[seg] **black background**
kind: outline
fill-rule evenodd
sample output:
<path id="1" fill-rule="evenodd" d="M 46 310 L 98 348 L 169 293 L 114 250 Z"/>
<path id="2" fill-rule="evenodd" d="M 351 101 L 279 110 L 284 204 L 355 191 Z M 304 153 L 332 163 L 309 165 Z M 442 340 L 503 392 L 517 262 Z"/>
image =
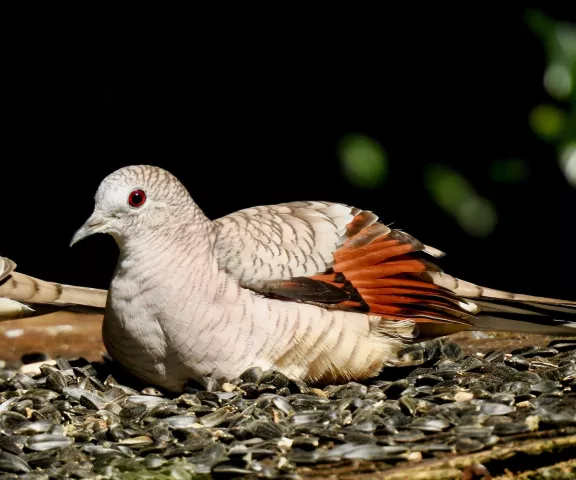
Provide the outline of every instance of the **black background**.
<path id="1" fill-rule="evenodd" d="M 124 21 L 87 28 L 82 25 L 20 29 L 8 44 L 4 61 L 3 144 L 0 185 L 0 254 L 16 260 L 20 271 L 49 280 L 106 288 L 116 262 L 117 250 L 111 237 L 94 236 L 69 249 L 70 238 L 92 211 L 94 193 L 103 177 L 120 166 L 144 163 L 162 166 L 178 176 L 210 219 L 245 207 L 286 201 L 319 199 L 337 201 L 375 211 L 381 219 L 448 253 L 440 265 L 450 273 L 480 284 L 526 293 L 576 299 L 574 236 L 576 189 L 570 187 L 559 168 L 554 148 L 534 135 L 528 122 L 531 108 L 549 99 L 541 83 L 546 61 L 543 43 L 526 27 L 523 8 L 460 11 L 454 8 L 393 12 L 357 11 L 352 19 L 343 9 L 338 20 L 331 20 L 332 11 L 311 21 L 303 11 L 297 20 L 263 11 L 266 21 L 240 22 L 215 18 L 207 26 L 202 16 L 187 24 Z M 488 238 L 473 238 L 437 206 L 424 187 L 421 170 L 430 162 L 447 164 L 467 176 L 478 192 L 494 201 L 500 218 L 496 229 Z M 390 164 L 389 176 L 381 188 L 370 192 L 354 187 L 339 170 L 337 142 L 350 131 L 371 135 L 384 145 Z M 493 160 L 520 156 L 531 166 L 527 180 L 516 184 L 493 183 L 488 172 Z M 558 19 L 576 21 L 575 7 L 542 10 Z"/>

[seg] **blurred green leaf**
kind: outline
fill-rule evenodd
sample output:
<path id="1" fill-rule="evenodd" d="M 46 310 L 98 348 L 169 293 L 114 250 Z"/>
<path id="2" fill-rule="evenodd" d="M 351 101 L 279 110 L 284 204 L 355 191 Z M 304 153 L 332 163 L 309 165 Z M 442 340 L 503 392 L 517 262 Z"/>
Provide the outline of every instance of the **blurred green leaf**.
<path id="1" fill-rule="evenodd" d="M 426 186 L 441 208 L 449 212 L 454 211 L 456 205 L 464 199 L 468 197 L 472 188 L 466 179 L 456 172 L 448 167 L 441 165 L 432 165 L 425 171 L 425 178 Z"/>
<path id="2" fill-rule="evenodd" d="M 565 22 L 557 21 L 547 16 L 539 10 L 531 10 L 526 11 L 526 21 L 528 25 L 542 41 L 546 49 L 548 64 L 544 73 L 543 83 L 546 90 L 556 100 L 569 100 L 576 87 L 576 25 Z"/>
<path id="3" fill-rule="evenodd" d="M 576 188 L 576 57 L 576 25 L 567 22 L 557 21 L 543 14 L 540 10 L 530 9 L 526 11 L 526 21 L 528 25 L 543 42 L 546 47 L 547 65 L 544 75 L 544 86 L 549 95 L 567 108 L 563 109 L 552 105 L 539 105 L 531 112 L 530 121 L 533 131 L 546 141 L 554 144 L 557 150 L 557 158 L 560 166 L 568 182 Z"/>
<path id="4" fill-rule="evenodd" d="M 338 154 L 341 166 L 344 173 L 350 182 L 361 188 L 369 189 L 376 188 L 384 182 L 388 172 L 388 165 L 386 153 L 380 144 L 372 138 L 362 134 L 348 134 L 341 139 L 338 145 Z"/>
<path id="5" fill-rule="evenodd" d="M 525 160 L 518 158 L 513 158 L 511 159 L 497 160 L 492 163 L 490 170 L 490 176 L 493 181 L 504 183 L 514 183 L 523 181 L 529 176 L 529 166 Z"/>
<path id="6" fill-rule="evenodd" d="M 549 66 L 546 70 L 544 77 L 544 85 L 547 91 L 554 97 L 558 99 L 565 99 L 569 97 L 574 85 L 571 73 L 566 65 L 557 63 Z"/>
<path id="7" fill-rule="evenodd" d="M 461 227 L 470 234 L 479 237 L 485 237 L 491 234 L 495 229 L 497 221 L 497 212 L 491 201 L 483 197 L 476 195 L 472 195 L 466 199 L 456 207 L 454 214 Z"/>
<path id="8" fill-rule="evenodd" d="M 560 160 L 560 164 L 567 179 L 570 184 L 576 189 L 576 142 L 572 142 L 565 146 L 562 150 L 559 158 Z"/>
<path id="9" fill-rule="evenodd" d="M 532 29 L 540 38 L 544 43 L 548 42 L 550 38 L 554 33 L 556 26 L 556 22 L 547 16 L 543 14 L 540 10 L 534 9 L 528 9 L 526 12 L 526 22 L 530 29 Z"/>
<path id="10" fill-rule="evenodd" d="M 497 212 L 491 201 L 477 194 L 472 185 L 463 175 L 444 165 L 433 164 L 426 169 L 424 181 L 428 190 L 439 206 L 456 219 L 460 226 L 469 234 L 480 237 L 486 237 L 494 231 L 497 221 Z"/>
<path id="11" fill-rule="evenodd" d="M 558 138 L 562 132 L 566 119 L 566 115 L 564 111 L 553 105 L 549 104 L 542 104 L 535 107 L 530 114 L 530 123 L 535 133 L 547 140 L 550 140 Z"/>

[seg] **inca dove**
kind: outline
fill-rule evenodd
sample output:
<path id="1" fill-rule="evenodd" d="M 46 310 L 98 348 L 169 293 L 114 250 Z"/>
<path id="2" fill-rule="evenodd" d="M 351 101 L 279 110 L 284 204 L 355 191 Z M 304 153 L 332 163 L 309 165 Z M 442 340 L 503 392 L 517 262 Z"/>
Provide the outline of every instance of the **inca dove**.
<path id="1" fill-rule="evenodd" d="M 432 263 L 419 257 L 418 251 L 437 258 L 443 254 L 399 230 L 393 230 L 378 222 L 376 214 L 341 204 L 326 202 L 297 202 L 244 209 L 214 221 L 208 220 L 183 186 L 172 174 L 154 166 L 130 166 L 118 170 L 105 178 L 96 192 L 94 213 L 72 238 L 71 245 L 94 233 L 112 234 L 121 251 L 110 287 L 103 325 L 103 338 L 110 355 L 140 379 L 177 392 L 190 378 L 203 384 L 210 376 L 221 382 L 237 376 L 249 366 L 275 369 L 305 382 L 360 380 L 375 375 L 383 366 L 394 362 L 395 354 L 404 342 L 421 336 L 439 336 L 465 329 L 482 329 L 535 332 L 545 334 L 576 334 L 576 302 L 514 294 L 480 287 L 447 275 Z"/>
<path id="2" fill-rule="evenodd" d="M 104 290 L 67 285 L 41 280 L 15 271 L 16 263 L 5 257 L 0 257 L 0 320 L 4 320 L 38 315 L 57 310 L 67 309 L 90 312 L 104 310 L 107 292 Z"/>

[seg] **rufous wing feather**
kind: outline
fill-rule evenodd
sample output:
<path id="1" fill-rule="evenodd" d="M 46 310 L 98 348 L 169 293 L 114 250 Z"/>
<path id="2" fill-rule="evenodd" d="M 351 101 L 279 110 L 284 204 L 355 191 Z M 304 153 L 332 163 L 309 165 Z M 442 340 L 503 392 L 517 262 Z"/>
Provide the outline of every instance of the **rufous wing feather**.
<path id="1" fill-rule="evenodd" d="M 312 303 L 325 307 L 370 313 L 388 320 L 411 320 L 417 323 L 420 336 L 425 338 L 445 335 L 468 329 L 478 329 L 550 333 L 563 333 L 576 334 L 576 302 L 521 295 L 485 288 L 456 279 L 446 274 L 433 262 L 422 257 L 424 253 L 432 257 L 443 257 L 443 252 L 424 244 L 401 230 L 391 230 L 384 225 L 376 222 L 377 218 L 372 212 L 358 211 L 347 227 L 347 240 L 334 253 L 334 266 L 321 274 L 284 281 L 271 281 L 263 292 L 275 297 Z"/>

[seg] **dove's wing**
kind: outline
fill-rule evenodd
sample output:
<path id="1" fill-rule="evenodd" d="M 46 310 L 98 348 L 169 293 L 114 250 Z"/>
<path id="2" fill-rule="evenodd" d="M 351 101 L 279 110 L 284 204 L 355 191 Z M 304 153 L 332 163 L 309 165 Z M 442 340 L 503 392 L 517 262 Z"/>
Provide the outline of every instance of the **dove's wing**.
<path id="1" fill-rule="evenodd" d="M 441 270 L 413 253 L 424 252 L 434 256 L 441 256 L 442 252 L 427 246 L 399 230 L 393 230 L 379 222 L 376 214 L 342 204 L 323 202 L 294 202 L 289 203 L 245 209 L 216 220 L 217 232 L 216 248 L 220 267 L 238 278 L 240 284 L 259 293 L 276 297 L 320 304 L 334 308 L 371 312 L 392 319 L 418 318 L 468 324 L 469 309 L 450 292 L 427 279 L 417 278 L 420 273 Z M 429 304 L 438 308 L 424 308 Z"/>
<path id="2" fill-rule="evenodd" d="M 352 221 L 357 210 L 345 205 L 326 202 L 293 202 L 282 204 L 250 208 L 238 211 L 214 221 L 217 228 L 217 249 L 220 267 L 235 275 L 244 287 L 258 287 L 262 281 L 292 278 L 298 276 L 307 276 L 322 273 L 334 264 L 334 253 L 344 242 L 346 238 L 347 225 Z"/>
<path id="3" fill-rule="evenodd" d="M 446 274 L 430 260 L 444 255 L 438 250 L 426 245 L 404 232 L 382 225 L 374 213 L 340 204 L 325 202 L 296 202 L 245 209 L 216 220 L 217 232 L 216 249 L 220 268 L 237 277 L 240 284 L 261 294 L 289 300 L 318 304 L 324 307 L 366 312 L 394 320 L 413 320 L 419 322 L 420 330 L 436 335 L 464 328 L 516 331 L 557 332 L 558 327 L 576 334 L 576 302 L 517 294 L 481 287 Z"/>
<path id="4" fill-rule="evenodd" d="M 34 311 L 22 303 L 21 303 L 9 298 L 4 298 L 0 293 L 0 320 L 12 319 L 13 318 L 18 318 L 29 315 Z M 5 257 L 0 257 L 0 290 L 1 288 L 1 282 L 9 276 L 12 271 L 16 268 L 15 262 Z"/>
<path id="5" fill-rule="evenodd" d="M 64 308 L 77 311 L 90 312 L 102 312 L 106 303 L 107 290 L 104 290 L 63 284 L 41 280 L 15 271 L 16 263 L 5 257 L 0 257 L 0 320 L 20 317 L 33 316 Z"/>
<path id="6" fill-rule="evenodd" d="M 5 278 L 16 268 L 16 263 L 11 260 L 5 257 L 0 257 L 0 281 L 1 281 Z"/>

